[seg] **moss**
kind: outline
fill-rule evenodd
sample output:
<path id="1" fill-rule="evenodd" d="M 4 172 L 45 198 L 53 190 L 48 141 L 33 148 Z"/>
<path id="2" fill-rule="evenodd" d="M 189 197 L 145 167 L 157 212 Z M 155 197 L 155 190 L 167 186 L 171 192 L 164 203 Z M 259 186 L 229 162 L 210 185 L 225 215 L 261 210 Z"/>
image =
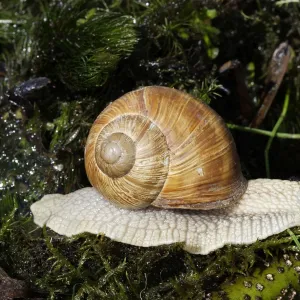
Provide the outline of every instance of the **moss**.
<path id="1" fill-rule="evenodd" d="M 142 294 L 145 299 L 167 299 L 172 298 L 197 299 L 214 290 L 214 295 L 220 295 L 224 292 L 232 299 L 247 292 L 247 294 L 274 295 L 284 287 L 289 288 L 287 283 L 294 284 L 298 277 L 297 260 L 299 255 L 293 251 L 292 238 L 285 233 L 247 247 L 232 247 L 228 246 L 206 256 L 192 255 L 182 250 L 180 244 L 175 245 L 147 248 L 142 248 L 121 244 L 110 240 L 100 235 L 83 234 L 69 238 L 65 238 L 45 229 L 36 229 L 30 218 L 15 215 L 15 219 L 10 216 L 10 221 L 6 221 L 6 229 L 1 236 L 0 253 L 0 263 L 4 267 L 9 265 L 14 271 L 11 275 L 25 278 L 33 291 L 45 291 L 54 299 L 96 299 L 139 299 Z M 276 276 L 276 286 L 270 281 L 266 281 L 265 276 L 270 273 Z M 265 286 L 264 293 L 258 293 L 255 286 L 256 281 Z M 275 270 L 280 266 L 284 266 L 285 277 Z M 244 281 L 253 283 L 253 289 L 244 288 Z M 288 259 L 294 263 L 292 267 L 287 267 Z M 265 268 L 266 263 L 271 267 Z M 297 286 L 293 285 L 296 291 Z"/>

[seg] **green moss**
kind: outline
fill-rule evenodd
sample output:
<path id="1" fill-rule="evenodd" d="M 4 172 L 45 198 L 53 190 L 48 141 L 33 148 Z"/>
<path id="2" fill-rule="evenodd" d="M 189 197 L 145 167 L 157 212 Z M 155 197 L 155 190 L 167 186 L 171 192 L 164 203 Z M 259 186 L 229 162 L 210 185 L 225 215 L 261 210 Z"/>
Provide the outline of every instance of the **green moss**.
<path id="1" fill-rule="evenodd" d="M 0 205 L 0 242 L 6 234 L 10 227 L 10 226 L 14 219 L 14 216 L 18 206 L 17 203 L 16 198 L 8 192 L 1 198 Z"/>
<path id="2" fill-rule="evenodd" d="M 297 292 L 297 286 L 293 284 L 298 280 L 298 269 L 294 269 L 298 264 L 299 255 L 294 252 L 293 239 L 285 233 L 248 246 L 227 246 L 206 256 L 192 255 L 182 250 L 180 244 L 166 246 L 143 248 L 126 245 L 112 241 L 100 235 L 82 234 L 69 238 L 62 237 L 45 228 L 36 229 L 31 218 L 20 216 L 13 211 L 2 225 L 0 249 L 0 265 L 13 271 L 10 276 L 25 278 L 33 291 L 43 291 L 48 294 L 54 299 L 120 299 L 140 299 L 141 295 L 147 299 L 198 299 L 211 292 L 218 300 L 220 295 L 226 295 L 231 299 L 239 298 L 246 293 L 250 295 L 275 295 L 280 289 L 293 287 Z M 255 287 L 256 283 L 261 283 L 265 288 L 260 294 Z M 264 278 L 270 273 L 274 275 L 275 281 L 269 281 Z M 244 285 L 244 281 L 252 282 L 252 287 L 247 289 Z M 278 272 L 279 265 L 284 267 L 284 274 Z M 287 266 L 289 258 L 293 264 L 291 267 Z M 295 234 L 299 235 L 299 231 L 295 230 Z M 266 268 L 266 263 L 271 266 Z"/>

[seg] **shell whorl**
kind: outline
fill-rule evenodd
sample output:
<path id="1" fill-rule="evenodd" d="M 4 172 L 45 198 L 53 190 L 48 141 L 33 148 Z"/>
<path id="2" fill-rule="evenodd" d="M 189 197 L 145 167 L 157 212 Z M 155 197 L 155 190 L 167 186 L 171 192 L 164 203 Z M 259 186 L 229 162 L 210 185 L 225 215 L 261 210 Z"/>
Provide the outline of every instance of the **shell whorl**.
<path id="1" fill-rule="evenodd" d="M 107 175 L 113 178 L 121 177 L 127 174 L 132 168 L 135 162 L 136 154 L 136 149 L 135 142 L 129 136 L 124 133 L 120 132 L 113 133 L 109 135 L 105 134 L 104 130 L 98 137 L 96 144 L 95 153 L 95 159 L 98 167 Z"/>
<path id="2" fill-rule="evenodd" d="M 112 103 L 99 115 L 90 131 L 87 141 L 85 152 L 85 164 L 88 177 L 92 185 L 97 189 L 108 199 L 117 205 L 126 208 L 141 208 L 151 205 L 167 208 L 208 209 L 226 206 L 232 201 L 239 198 L 245 192 L 247 184 L 241 172 L 239 161 L 232 136 L 220 116 L 215 113 L 210 107 L 188 95 L 173 89 L 153 86 L 140 89 L 126 94 Z"/>
<path id="3" fill-rule="evenodd" d="M 91 182 L 94 187 L 101 188 L 101 192 L 111 201 L 122 207 L 139 208 L 149 206 L 157 197 L 161 191 L 166 179 L 168 173 L 169 157 L 169 151 L 165 137 L 156 125 L 144 116 L 135 114 L 120 115 L 103 127 L 101 131 L 96 133 L 92 141 L 95 151 L 91 151 L 87 146 L 86 155 L 86 161 L 93 161 L 86 168 Z M 97 127 L 98 121 L 103 118 L 98 118 L 93 126 Z"/>

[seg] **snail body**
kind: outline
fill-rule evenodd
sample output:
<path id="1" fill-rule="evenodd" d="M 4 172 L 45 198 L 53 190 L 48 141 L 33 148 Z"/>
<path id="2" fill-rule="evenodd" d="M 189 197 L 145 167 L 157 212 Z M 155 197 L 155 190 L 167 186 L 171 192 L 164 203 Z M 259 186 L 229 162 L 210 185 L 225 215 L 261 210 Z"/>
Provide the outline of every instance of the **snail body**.
<path id="1" fill-rule="evenodd" d="M 207 105 L 182 92 L 170 88 L 154 86 L 140 89 L 126 94 L 111 104 L 99 115 L 91 129 L 87 140 L 85 152 L 85 164 L 88 177 L 92 185 L 109 200 L 119 207 L 131 209 L 146 207 L 150 205 L 165 208 L 204 209 L 220 208 L 241 197 L 247 187 L 247 183 L 242 174 L 238 157 L 233 139 L 222 118 L 218 115 Z"/>
<path id="2" fill-rule="evenodd" d="M 206 254 L 227 244 L 248 244 L 280 232 L 292 226 L 300 225 L 300 182 L 264 179 L 251 180 L 247 183 L 242 174 L 238 157 L 233 139 L 222 119 L 210 107 L 186 94 L 172 89 L 161 87 L 147 87 L 126 94 L 108 106 L 96 119 L 88 136 L 85 151 L 85 163 L 87 174 L 93 188 L 84 188 L 66 195 L 53 194 L 47 195 L 31 206 L 35 224 L 41 226 L 46 225 L 58 233 L 69 236 L 84 232 L 101 233 L 117 241 L 143 247 L 182 242 L 184 249 L 192 253 Z"/>

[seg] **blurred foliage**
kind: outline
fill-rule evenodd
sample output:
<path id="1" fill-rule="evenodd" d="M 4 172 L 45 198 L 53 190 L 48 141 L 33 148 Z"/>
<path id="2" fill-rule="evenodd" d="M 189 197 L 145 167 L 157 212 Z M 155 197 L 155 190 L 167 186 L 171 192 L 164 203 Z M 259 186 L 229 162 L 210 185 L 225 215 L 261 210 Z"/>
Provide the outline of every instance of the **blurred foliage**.
<path id="1" fill-rule="evenodd" d="M 3 4 L 5 10 L 0 18 L 8 18 L 0 33 L 0 37 L 7 42 L 6 48 L 3 54 L 11 79 L 13 70 L 22 68 L 23 73 L 47 74 L 48 77 L 57 77 L 71 89 L 82 89 L 95 87 L 103 84 L 115 69 L 120 59 L 130 55 L 137 40 L 132 17 L 95 9 L 97 8 L 88 9 L 85 4 L 86 1 L 75 1 L 52 1 L 48 3 L 44 1 L 10 1 L 7 5 Z M 11 56 L 13 51 L 18 52 L 12 54 L 18 56 L 18 66 L 14 63 L 10 65 L 8 61 L 15 62 Z M 13 9 L 17 9 L 17 14 L 13 14 Z"/>
<path id="2" fill-rule="evenodd" d="M 63 5 L 59 4 L 53 5 L 47 12 L 42 20 L 38 22 L 37 28 L 35 33 L 38 45 L 37 54 L 33 63 L 37 71 L 51 76 L 52 71 L 59 77 L 62 82 L 72 89 L 80 89 L 91 88 L 103 85 L 111 74 L 116 68 L 121 58 L 125 58 L 130 55 L 137 40 L 132 17 L 116 13 L 97 10 L 95 8 L 88 10 L 84 8 L 84 1 L 70 1 Z"/>
<path id="3" fill-rule="evenodd" d="M 61 299 L 164 299 L 198 299 L 210 296 L 212 292 L 225 297 L 241 286 L 245 280 L 252 281 L 270 271 L 265 265 L 272 261 L 277 268 L 284 253 L 292 256 L 296 250 L 292 237 L 286 232 L 246 247 L 227 246 L 206 256 L 188 254 L 178 245 L 150 248 L 138 248 L 113 242 L 104 237 L 87 234 L 68 239 L 47 230 L 37 229 L 28 215 L 29 205 L 46 193 L 60 192 L 67 193 L 89 184 L 84 171 L 83 151 L 89 128 L 98 114 L 107 104 L 126 92 L 145 85 L 163 85 L 183 90 L 208 103 L 230 122 L 238 124 L 240 112 L 233 79 L 226 74 L 219 74 L 218 69 L 229 60 L 238 59 L 245 68 L 245 78 L 254 107 L 258 108 L 270 57 L 280 42 L 288 41 L 292 48 L 293 56 L 290 67 L 262 127 L 271 131 L 280 114 L 287 89 L 290 89 L 290 106 L 280 132 L 300 133 L 300 67 L 300 2 L 255 0 L 147 0 L 128 1 L 122 0 L 72 0 L 2 0 L 0 4 L 0 63 L 5 65 L 5 70 L 0 69 L 0 218 L 0 265 L 12 276 L 25 279 L 29 286 L 44 298 Z M 267 137 L 241 132 L 233 132 L 246 178 L 265 177 L 264 152 Z M 274 139 L 270 153 L 271 175 L 278 178 L 300 177 L 300 141 Z M 285 267 L 288 274 L 298 279 L 297 269 Z M 282 279 L 275 286 L 286 287 Z M 295 235 L 299 238 L 299 229 L 294 229 Z"/>

